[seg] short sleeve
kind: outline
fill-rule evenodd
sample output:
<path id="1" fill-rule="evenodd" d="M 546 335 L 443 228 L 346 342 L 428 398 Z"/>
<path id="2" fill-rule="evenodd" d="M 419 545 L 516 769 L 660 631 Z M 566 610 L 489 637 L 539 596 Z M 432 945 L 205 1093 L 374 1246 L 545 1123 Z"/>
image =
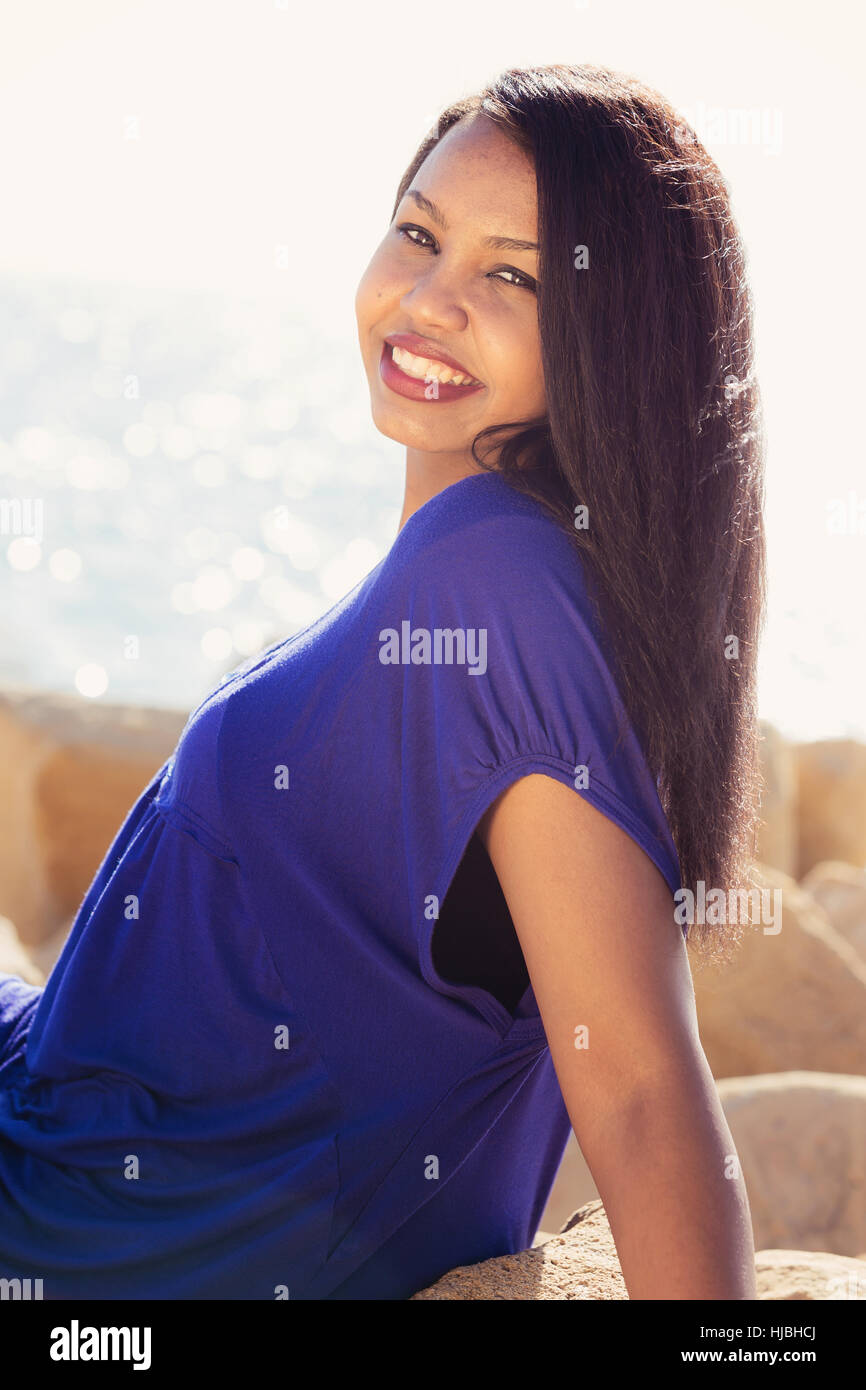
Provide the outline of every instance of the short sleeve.
<path id="1" fill-rule="evenodd" d="M 673 893 L 680 887 L 679 861 L 657 790 L 605 657 L 578 550 L 557 522 L 542 515 L 500 513 L 483 515 L 437 534 L 415 555 L 399 628 L 404 729 L 403 794 L 411 888 L 415 901 L 434 895 L 440 904 L 476 825 L 487 808 L 508 785 L 531 772 L 542 772 L 573 788 L 632 837 L 656 865 Z"/>

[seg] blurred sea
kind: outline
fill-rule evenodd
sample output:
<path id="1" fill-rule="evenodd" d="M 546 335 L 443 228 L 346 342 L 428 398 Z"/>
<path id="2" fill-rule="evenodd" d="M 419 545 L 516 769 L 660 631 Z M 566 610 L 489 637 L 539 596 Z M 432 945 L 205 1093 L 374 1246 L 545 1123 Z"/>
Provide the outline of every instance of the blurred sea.
<path id="1" fill-rule="evenodd" d="M 79 694 L 108 701 L 191 709 L 230 670 L 272 643 L 307 626 L 357 583 L 385 555 L 397 532 L 403 492 L 403 449 L 378 435 L 371 421 L 366 381 L 355 342 L 320 340 L 310 317 L 277 302 L 205 292 L 143 289 L 74 279 L 18 276 L 0 280 L 0 562 L 4 570 L 0 625 L 0 682 Z M 769 606 L 759 665 L 760 713 L 790 737 L 866 736 L 866 501 L 851 495 L 851 524 L 835 535 L 818 506 L 769 481 Z"/>
<path id="2" fill-rule="evenodd" d="M 370 422 L 367 385 L 357 349 L 315 341 L 307 323 L 283 306 L 202 292 L 153 291 L 90 282 L 18 278 L 0 282 L 0 496 L 5 502 L 0 547 L 5 563 L 0 629 L 0 680 L 116 701 L 191 708 L 223 675 L 272 642 L 305 627 L 363 577 L 387 551 L 397 531 L 403 491 L 402 451 L 377 436 Z"/>

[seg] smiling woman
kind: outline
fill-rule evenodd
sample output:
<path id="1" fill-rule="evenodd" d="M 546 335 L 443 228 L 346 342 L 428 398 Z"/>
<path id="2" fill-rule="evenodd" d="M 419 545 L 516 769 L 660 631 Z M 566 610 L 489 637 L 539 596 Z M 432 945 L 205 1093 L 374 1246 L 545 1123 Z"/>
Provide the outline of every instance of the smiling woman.
<path id="1" fill-rule="evenodd" d="M 754 656 L 762 593 L 761 465 L 742 254 L 719 173 L 660 96 L 633 80 L 593 67 L 513 70 L 444 113 L 403 176 L 391 222 L 356 292 L 358 335 L 376 426 L 407 450 L 403 517 L 387 556 L 321 619 L 232 672 L 192 713 L 175 750 L 131 808 L 80 908 L 62 956 L 43 991 L 0 975 L 0 1276 L 44 1279 L 46 1297 L 405 1299 L 453 1267 L 524 1249 L 532 1240 L 573 1126 L 607 1208 L 631 1299 L 755 1297 L 748 1200 L 698 1033 L 683 933 L 673 896 L 696 877 L 734 887 L 751 830 Z"/>
<path id="2" fill-rule="evenodd" d="M 507 419 L 545 415 L 545 395 L 536 294 L 538 280 L 537 199 L 533 162 L 494 122 L 479 112 L 457 123 L 433 147 L 398 200 L 390 226 L 359 284 L 356 298 L 359 340 L 370 389 L 372 414 L 379 431 L 407 446 L 407 504 L 402 517 L 436 490 L 466 473 L 466 441 L 487 427 Z M 479 384 L 455 386 L 453 372 Z M 430 408 L 406 410 L 405 399 Z M 408 363 L 400 350 L 413 354 Z"/>

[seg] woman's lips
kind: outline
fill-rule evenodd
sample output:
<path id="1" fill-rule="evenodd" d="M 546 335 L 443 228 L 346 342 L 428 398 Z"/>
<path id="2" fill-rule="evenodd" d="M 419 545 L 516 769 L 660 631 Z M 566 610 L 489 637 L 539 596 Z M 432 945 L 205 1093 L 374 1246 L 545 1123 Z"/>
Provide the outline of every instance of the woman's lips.
<path id="1" fill-rule="evenodd" d="M 450 382 L 442 383 L 435 380 L 427 381 L 423 379 L 411 376 L 401 370 L 392 359 L 391 344 L 384 342 L 379 365 L 380 377 L 388 388 L 407 399 L 435 403 L 447 403 L 473 394 L 484 389 L 483 384 L 454 385 Z"/>

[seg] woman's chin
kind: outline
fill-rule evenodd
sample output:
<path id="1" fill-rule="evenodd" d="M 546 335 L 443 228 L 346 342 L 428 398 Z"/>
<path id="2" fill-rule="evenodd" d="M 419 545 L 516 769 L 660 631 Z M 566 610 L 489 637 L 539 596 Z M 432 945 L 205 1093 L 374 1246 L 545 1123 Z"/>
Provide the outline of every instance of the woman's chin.
<path id="1" fill-rule="evenodd" d="M 470 435 L 463 431 L 447 431 L 439 424 L 410 418 L 410 412 L 418 407 L 411 403 L 408 410 L 400 408 L 386 408 L 378 402 L 372 406 L 372 420 L 377 430 L 386 437 L 406 447 L 425 452 L 457 451 L 470 448 L 475 433 Z"/>

